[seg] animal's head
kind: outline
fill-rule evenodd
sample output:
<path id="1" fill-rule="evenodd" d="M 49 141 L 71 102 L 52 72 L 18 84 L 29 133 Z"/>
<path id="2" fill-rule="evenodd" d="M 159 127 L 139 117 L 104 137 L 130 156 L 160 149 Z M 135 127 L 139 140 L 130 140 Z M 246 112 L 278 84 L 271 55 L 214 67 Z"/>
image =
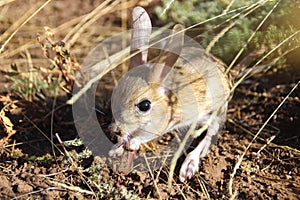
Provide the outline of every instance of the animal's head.
<path id="1" fill-rule="evenodd" d="M 112 108 L 115 124 L 121 132 L 121 136 L 129 140 L 134 138 L 140 141 L 141 144 L 160 136 L 167 131 L 170 127 L 176 123 L 174 120 L 177 113 L 177 102 L 176 95 L 164 87 L 164 82 L 168 76 L 172 68 L 176 62 L 182 49 L 184 33 L 183 32 L 183 26 L 179 25 L 174 26 L 172 33 L 167 41 L 164 49 L 159 56 L 158 63 L 150 65 L 147 61 L 148 50 L 151 31 L 152 28 L 150 18 L 144 9 L 140 7 L 136 7 L 133 11 L 133 26 L 131 42 L 131 51 L 130 70 L 119 82 L 112 95 Z"/>

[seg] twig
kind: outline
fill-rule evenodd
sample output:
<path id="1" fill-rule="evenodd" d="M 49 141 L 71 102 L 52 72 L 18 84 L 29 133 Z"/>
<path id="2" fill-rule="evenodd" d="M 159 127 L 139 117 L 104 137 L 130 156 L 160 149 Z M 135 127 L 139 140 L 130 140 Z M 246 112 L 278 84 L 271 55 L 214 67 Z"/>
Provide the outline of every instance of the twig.
<path id="1" fill-rule="evenodd" d="M 95 195 L 95 193 L 91 191 L 85 190 L 79 187 L 75 186 L 70 186 L 63 183 L 53 181 L 49 180 L 46 181 L 53 185 L 67 189 L 73 191 L 81 193 L 83 193 L 91 195 Z"/>

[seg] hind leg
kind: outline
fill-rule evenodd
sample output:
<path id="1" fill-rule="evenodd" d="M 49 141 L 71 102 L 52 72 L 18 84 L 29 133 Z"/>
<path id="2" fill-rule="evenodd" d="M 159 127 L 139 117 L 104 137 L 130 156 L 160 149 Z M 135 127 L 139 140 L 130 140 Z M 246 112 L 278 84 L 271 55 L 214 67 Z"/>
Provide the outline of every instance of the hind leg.
<path id="1" fill-rule="evenodd" d="M 216 122 L 215 122 L 211 124 L 207 130 L 207 133 L 205 137 L 200 141 L 196 148 L 189 153 L 185 159 L 185 160 L 182 165 L 180 170 L 179 177 L 180 181 L 184 182 L 185 181 L 192 178 L 199 169 L 200 156 L 201 157 L 205 157 L 208 152 L 210 146 L 212 142 L 212 137 L 217 135 L 218 132 L 220 127 L 220 123 Z"/>

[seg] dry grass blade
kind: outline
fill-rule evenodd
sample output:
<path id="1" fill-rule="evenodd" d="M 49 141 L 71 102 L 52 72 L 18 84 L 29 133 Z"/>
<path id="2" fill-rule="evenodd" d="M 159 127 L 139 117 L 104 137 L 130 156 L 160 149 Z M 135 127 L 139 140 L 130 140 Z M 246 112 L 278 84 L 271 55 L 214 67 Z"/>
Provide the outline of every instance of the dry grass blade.
<path id="1" fill-rule="evenodd" d="M 162 15 L 164 15 L 167 11 L 168 10 L 169 10 L 171 6 L 174 2 L 174 0 L 170 0 L 172 1 L 169 1 L 166 7 L 161 14 Z"/>
<path id="2" fill-rule="evenodd" d="M 215 17 L 222 17 L 229 14 L 236 13 L 236 14 L 232 16 L 220 23 L 214 26 L 213 29 L 215 29 L 219 28 L 223 25 L 232 21 L 237 18 L 243 17 L 254 11 L 268 1 L 261 0 L 253 4 L 248 5 L 250 6 L 245 6 L 238 9 L 232 10 L 231 11 L 226 9 L 227 11 L 222 12 L 222 14 Z M 224 30 L 219 33 L 216 37 L 221 38 L 226 32 L 228 28 L 226 27 L 225 26 Z M 214 17 L 207 20 L 214 19 L 218 19 Z M 247 13 L 243 15 L 244 12 L 248 12 Z M 214 39 L 214 40 L 218 41 L 215 39 Z M 213 40 L 212 43 L 214 43 Z M 238 18 L 237 21 L 239 20 Z M 234 23 L 236 24 L 235 21 Z M 231 26 L 230 24 L 229 26 Z"/>
<path id="3" fill-rule="evenodd" d="M 207 53 L 208 52 L 212 51 L 211 50 L 214 46 L 219 40 L 220 39 L 232 28 L 239 22 L 244 18 L 255 11 L 257 9 L 262 5 L 260 2 L 256 2 L 258 3 L 249 6 L 245 11 L 247 11 L 245 14 L 241 15 L 243 13 L 239 13 L 228 19 L 224 22 L 215 27 L 215 28 L 219 26 L 224 23 L 231 21 L 236 18 L 238 17 L 238 19 L 236 21 L 232 22 L 227 26 L 218 34 L 213 39 L 208 45 L 206 48 Z M 227 10 L 226 12 L 222 12 L 224 13 L 228 12 Z M 247 43 L 248 44 L 250 41 L 247 42 Z M 228 67 L 227 72 L 229 69 Z M 257 31 L 253 32 L 256 33 L 256 32 Z"/>
<path id="4" fill-rule="evenodd" d="M 39 12 L 49 3 L 52 1 L 50 0 L 49 0 L 41 5 L 37 5 L 32 8 L 28 11 L 20 18 L 7 30 L 0 36 L 0 42 L 3 42 L 5 39 L 5 41 L 1 47 L 0 50 L 0 54 L 2 54 L 4 50 L 5 47 L 18 31 L 28 22 Z"/>
<path id="5" fill-rule="evenodd" d="M 205 199 L 211 200 L 209 199 L 211 199 L 205 184 L 203 180 L 198 178 L 197 176 L 197 180 L 201 188 L 203 195 L 204 193 Z"/>
<path id="6" fill-rule="evenodd" d="M 196 123 L 194 122 L 189 129 L 184 138 L 181 142 L 179 146 L 177 151 L 175 153 L 172 159 L 169 172 L 168 183 L 168 189 L 170 190 L 172 185 L 174 173 L 175 168 L 177 161 L 179 158 L 184 149 L 185 144 L 186 144 L 188 139 L 193 135 L 196 127 Z"/>
<path id="7" fill-rule="evenodd" d="M 234 4 L 235 0 L 231 0 L 229 4 L 228 4 L 226 8 L 223 12 L 224 13 L 228 12 L 232 6 Z"/>
<path id="8" fill-rule="evenodd" d="M 237 24 L 238 20 L 230 24 L 226 27 L 215 37 L 213 39 L 209 44 L 206 49 L 206 53 L 207 52 L 209 53 L 214 46 L 219 40 L 219 39 L 223 37 L 226 33 L 227 32 Z"/>
<path id="9" fill-rule="evenodd" d="M 97 66 L 92 66 L 95 67 L 99 67 L 104 70 L 96 76 L 89 80 L 79 92 L 72 96 L 72 98 L 67 101 L 68 102 L 66 103 L 71 105 L 75 103 L 88 89 L 95 83 L 99 80 L 106 74 L 110 71 L 115 68 L 120 64 L 124 62 L 130 58 L 132 56 L 127 56 L 127 57 L 123 59 L 122 56 L 128 53 L 129 53 L 129 47 L 127 47 L 127 48 L 116 54 L 111 57 L 110 56 L 110 60 L 114 61 L 114 64 L 112 65 L 108 65 L 106 64 L 110 61 L 106 60 L 103 61 L 98 63 Z M 110 67 L 107 67 L 108 66 Z"/>
<path id="10" fill-rule="evenodd" d="M 245 127 L 231 119 L 228 119 L 228 122 L 232 124 L 236 127 L 243 131 L 244 132 L 254 137 L 255 137 L 256 134 L 250 131 L 249 128 L 250 127 Z M 298 150 L 298 149 L 287 146 L 278 145 L 274 143 L 273 144 L 271 140 L 269 144 L 268 144 L 270 147 L 281 148 L 285 150 L 291 151 L 295 153 L 296 154 L 300 155 L 300 150 Z M 268 140 L 263 138 L 259 136 L 256 137 L 256 138 L 263 142 L 267 144 L 269 142 Z"/>
<path id="11" fill-rule="evenodd" d="M 144 153 L 144 158 L 147 166 L 149 170 L 150 174 L 154 184 L 154 186 L 158 194 L 160 200 L 161 198 L 162 200 L 162 197 L 158 186 L 157 183 L 158 182 L 157 179 L 154 178 L 154 176 L 153 171 L 152 171 L 147 158 L 146 159 L 146 155 Z"/>
<path id="12" fill-rule="evenodd" d="M 112 2 L 111 0 L 107 0 L 103 2 L 98 6 L 98 7 L 84 17 L 72 30 L 68 33 L 64 39 L 71 47 L 80 35 L 85 29 L 87 27 L 92 23 L 98 19 L 100 17 L 107 13 L 107 11 L 111 11 L 112 5 L 108 6 L 107 5 Z M 117 4 L 120 1 L 115 1 L 113 4 L 113 6 Z M 106 8 L 105 8 L 106 6 L 108 7 Z"/>
<path id="13" fill-rule="evenodd" d="M 285 39 L 276 46 L 264 56 L 259 60 L 255 63 L 255 65 L 250 68 L 234 85 L 231 90 L 232 93 L 240 83 L 255 69 L 256 69 L 257 66 L 263 62 L 261 61 L 263 61 L 268 57 L 280 47 L 284 44 L 291 40 L 293 38 L 298 34 L 300 33 L 300 30 L 297 31 Z"/>
<path id="14" fill-rule="evenodd" d="M 262 73 L 260 74 L 262 74 L 269 70 L 269 69 L 279 61 L 290 53 L 294 51 L 298 48 L 300 47 L 300 45 L 296 45 L 298 46 L 295 46 L 290 49 L 285 50 L 282 54 L 274 58 L 266 65 L 258 65 L 254 68 L 256 69 L 251 68 L 251 73 L 248 73 L 247 78 L 248 78 L 256 74 Z M 251 61 L 254 60 L 260 56 L 263 55 L 264 51 L 264 49 L 261 49 L 261 50 L 254 52 L 253 52 L 252 56 L 250 53 L 248 57 L 243 60 L 238 64 L 239 66 L 239 70 L 242 70 L 246 67 L 250 65 Z M 241 78 L 244 74 L 248 72 L 248 70 L 244 70 L 245 71 L 238 71 L 241 72 L 237 74 L 236 78 Z"/>
<path id="15" fill-rule="evenodd" d="M 125 32 L 127 29 L 127 18 L 128 20 L 127 11 L 125 4 L 127 0 L 121 0 L 122 5 L 121 18 L 121 28 L 122 32 Z M 122 38 L 122 49 L 125 49 L 127 44 L 126 39 L 127 38 Z M 127 67 L 125 63 L 123 63 L 122 66 L 122 72 L 125 73 L 128 71 L 128 65 Z M 113 72 L 112 75 L 114 79 L 115 80 L 115 75 Z M 116 83 L 118 82 L 114 81 L 116 86 Z"/>
<path id="16" fill-rule="evenodd" d="M 95 9 L 84 17 L 67 35 L 64 39 L 68 44 L 70 46 L 72 46 L 77 40 L 84 31 L 92 24 L 101 17 L 105 15 L 116 11 L 120 9 L 120 8 L 121 7 L 117 6 L 122 1 L 120 0 L 115 1 L 107 0 L 102 3 Z M 131 6 L 132 6 L 132 2 L 126 2 L 122 3 L 121 8 L 125 10 Z"/>
<path id="17" fill-rule="evenodd" d="M 234 167 L 233 171 L 230 176 L 229 185 L 229 193 L 231 197 L 234 196 L 233 189 L 233 180 L 239 167 L 241 164 L 243 159 L 246 154 L 246 153 L 250 147 L 262 131 L 269 122 L 273 117 L 276 113 L 278 111 L 288 98 L 294 91 L 298 86 L 300 83 L 300 81 L 298 81 L 298 82 L 291 90 L 282 101 L 269 117 L 264 123 L 253 138 L 246 148 L 244 152 L 242 154 L 238 160 L 238 161 Z"/>
<path id="18" fill-rule="evenodd" d="M 78 17 L 77 17 L 60 25 L 57 27 L 53 28 L 53 30 L 52 30 L 54 34 L 56 34 L 63 31 L 67 30 L 71 27 L 75 26 L 77 24 L 81 21 L 83 21 L 81 20 L 87 16 L 88 15 L 83 15 Z"/>
<path id="19" fill-rule="evenodd" d="M 248 39 L 246 43 L 244 45 L 240 50 L 228 67 L 226 71 L 226 73 L 229 73 L 230 70 L 234 65 L 238 59 L 244 51 L 245 50 L 247 46 L 254 37 L 255 35 L 265 22 L 269 17 L 274 10 L 278 5 L 280 1 L 281 0 L 279 0 L 268 13 L 264 18 L 259 24 L 256 28 L 255 30 Z"/>
<path id="20" fill-rule="evenodd" d="M 263 3 L 267 1 L 265 0 L 261 0 L 253 4 L 249 4 L 251 5 L 241 7 L 236 9 L 231 10 L 227 12 L 224 12 L 219 15 L 215 16 L 203 21 L 190 26 L 185 29 L 186 30 L 192 29 L 196 27 L 209 22 L 214 20 L 225 16 L 230 14 L 237 13 L 237 14 L 231 17 L 227 20 L 224 21 L 226 22 L 231 21 L 233 19 L 239 16 L 244 12 L 252 9 L 258 5 L 259 5 Z"/>
<path id="21" fill-rule="evenodd" d="M 29 42 L 21 46 L 10 51 L 6 51 L 1 54 L 0 57 L 2 58 L 6 58 L 13 57 L 13 56 L 21 53 L 29 49 L 29 48 L 37 46 L 37 45 L 35 41 L 30 41 L 32 42 Z M 10 60 L 9 62 L 11 62 Z"/>
<path id="22" fill-rule="evenodd" d="M 14 1 L 16 0 L 3 0 L 1 1 L 0 2 L 0 7 L 1 7 L 8 4 L 13 2 Z"/>

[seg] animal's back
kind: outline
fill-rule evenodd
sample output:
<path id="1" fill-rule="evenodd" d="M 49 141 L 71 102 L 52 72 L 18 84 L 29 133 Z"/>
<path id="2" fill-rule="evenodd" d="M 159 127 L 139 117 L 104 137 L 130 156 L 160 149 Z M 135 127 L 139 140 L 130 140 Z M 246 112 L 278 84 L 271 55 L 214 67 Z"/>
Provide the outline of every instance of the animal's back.
<path id="1" fill-rule="evenodd" d="M 181 112 L 180 121 L 187 125 L 195 121 L 203 121 L 204 124 L 209 117 L 210 114 L 224 107 L 226 112 L 227 105 L 230 95 L 230 90 L 231 84 L 230 77 L 225 72 L 226 66 L 221 61 L 206 53 L 204 49 L 191 47 L 184 47 L 178 60 L 173 69 L 170 73 L 165 84 L 167 88 L 173 92 L 177 97 Z M 178 123 L 179 127 L 180 123 Z"/>

